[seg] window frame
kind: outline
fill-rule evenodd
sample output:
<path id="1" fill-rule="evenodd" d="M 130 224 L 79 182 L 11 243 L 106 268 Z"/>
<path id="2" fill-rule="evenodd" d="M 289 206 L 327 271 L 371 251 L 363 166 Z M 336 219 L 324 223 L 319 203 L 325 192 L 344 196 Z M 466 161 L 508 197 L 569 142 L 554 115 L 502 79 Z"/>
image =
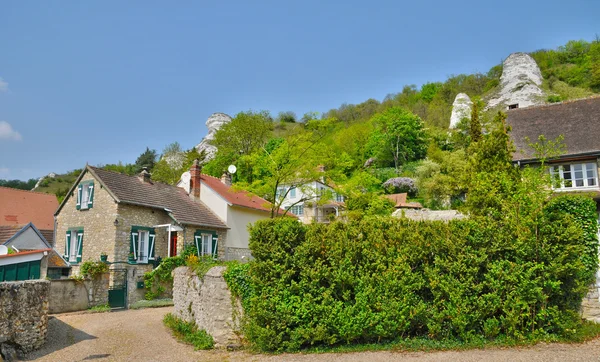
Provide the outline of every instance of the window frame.
<path id="1" fill-rule="evenodd" d="M 136 262 L 140 264 L 147 264 L 149 259 L 150 239 L 150 232 L 147 230 L 138 230 L 137 247 L 137 257 Z M 142 240 L 142 235 L 145 235 L 145 240 Z"/>
<path id="2" fill-rule="evenodd" d="M 600 189 L 598 182 L 598 166 L 596 160 L 589 162 L 567 163 L 556 164 L 549 166 L 549 172 L 552 178 L 552 189 L 556 191 L 592 190 Z M 592 178 L 588 177 L 588 165 L 592 165 L 591 171 L 593 172 Z M 575 178 L 575 172 L 582 172 L 582 178 Z M 589 180 L 594 179 L 594 185 L 589 185 Z M 571 186 L 566 186 L 565 181 L 571 181 Z M 583 186 L 577 186 L 577 181 L 582 181 Z M 568 172 L 569 178 L 565 180 L 565 176 Z M 576 170 L 577 165 L 581 167 L 581 170 Z M 566 172 L 565 170 L 565 165 L 569 168 Z"/>

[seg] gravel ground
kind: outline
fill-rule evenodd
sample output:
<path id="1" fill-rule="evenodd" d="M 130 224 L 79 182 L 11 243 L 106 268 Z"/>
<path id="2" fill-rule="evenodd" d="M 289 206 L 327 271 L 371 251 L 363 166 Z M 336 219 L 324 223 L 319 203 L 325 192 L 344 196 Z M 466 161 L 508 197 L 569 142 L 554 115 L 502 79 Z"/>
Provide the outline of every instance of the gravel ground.
<path id="1" fill-rule="evenodd" d="M 318 362 L 341 361 L 373 361 L 377 362 L 400 361 L 519 361 L 527 362 L 544 361 L 600 361 L 600 339 L 581 344 L 540 344 L 533 347 L 522 348 L 474 350 L 467 351 L 423 352 L 414 353 L 402 352 L 373 352 L 305 354 L 258 355 L 245 352 L 209 351 L 196 351 L 190 346 L 178 343 L 162 324 L 162 319 L 165 314 L 172 311 L 171 307 L 92 314 L 63 314 L 52 317 L 49 322 L 48 340 L 43 348 L 28 355 L 29 360 L 44 361 L 166 361 L 172 362 L 183 361 L 267 361 L 271 362 L 284 361 Z"/>

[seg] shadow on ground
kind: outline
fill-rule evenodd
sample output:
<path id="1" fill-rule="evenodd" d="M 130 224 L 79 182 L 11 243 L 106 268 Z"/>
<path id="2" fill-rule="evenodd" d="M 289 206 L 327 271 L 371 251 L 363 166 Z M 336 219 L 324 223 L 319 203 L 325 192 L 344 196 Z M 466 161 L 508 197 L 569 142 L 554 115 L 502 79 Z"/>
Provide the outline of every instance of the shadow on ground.
<path id="1" fill-rule="evenodd" d="M 87 340 L 95 339 L 97 338 L 71 326 L 54 317 L 49 317 L 47 337 L 46 343 L 41 348 L 26 355 L 24 360 L 34 360 L 82 341 Z M 104 358 L 110 355 L 93 355 L 85 358 L 91 360 L 98 358 Z"/>

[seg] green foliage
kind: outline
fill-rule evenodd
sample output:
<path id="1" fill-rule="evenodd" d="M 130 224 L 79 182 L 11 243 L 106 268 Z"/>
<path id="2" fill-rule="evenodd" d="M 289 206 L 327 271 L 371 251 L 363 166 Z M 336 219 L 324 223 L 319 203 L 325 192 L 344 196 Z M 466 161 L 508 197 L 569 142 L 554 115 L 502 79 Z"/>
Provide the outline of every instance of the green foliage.
<path id="1" fill-rule="evenodd" d="M 249 303 L 251 298 L 254 294 L 253 286 L 252 286 L 249 275 L 249 271 L 250 263 L 229 262 L 227 268 L 223 276 L 233 296 L 240 299 L 243 307 L 245 309 L 249 308 Z"/>
<path id="2" fill-rule="evenodd" d="M 263 350 L 295 350 L 308 346 L 382 342 L 402 338 L 429 338 L 442 341 L 453 340 L 467 341 L 503 338 L 522 340 L 534 337 L 568 337 L 571 331 L 580 329 L 579 304 L 586 291 L 585 268 L 580 256 L 584 249 L 577 227 L 570 217 L 559 213 L 543 213 L 534 225 L 515 220 L 498 221 L 488 218 L 443 222 L 416 222 L 404 219 L 384 218 L 364 218 L 358 221 L 305 225 L 286 219 L 260 221 L 252 227 L 250 246 L 256 259 L 248 267 L 253 294 L 245 307 L 245 335 L 256 348 Z"/>
<path id="3" fill-rule="evenodd" d="M 547 102 L 552 103 L 557 103 L 562 101 L 562 99 L 560 95 L 549 95 L 547 98 Z"/>
<path id="4" fill-rule="evenodd" d="M 151 150 L 147 147 L 145 151 L 137 157 L 135 164 L 135 172 L 138 173 L 144 168 L 147 168 L 149 172 L 151 172 L 156 162 L 157 156 L 156 150 Z"/>
<path id="5" fill-rule="evenodd" d="M 183 173 L 189 170 L 195 159 L 199 159 L 200 163 L 203 163 L 206 156 L 205 152 L 198 153 L 197 149 L 193 148 L 187 151 L 183 151 L 178 143 L 176 142 L 166 146 L 160 159 L 154 166 L 152 173 L 152 180 L 174 185 L 179 181 L 182 174 Z"/>
<path id="6" fill-rule="evenodd" d="M 194 322 L 187 322 L 182 320 L 170 313 L 169 313 L 164 316 L 163 323 L 170 329 L 171 329 L 174 335 L 178 340 L 194 346 L 195 350 L 206 350 L 214 348 L 214 341 L 211 335 L 209 335 L 204 329 L 199 329 Z"/>
<path id="7" fill-rule="evenodd" d="M 482 135 L 482 126 L 479 117 L 484 105 L 480 98 L 476 97 L 473 101 L 470 124 L 470 138 L 473 142 L 477 142 L 481 139 Z"/>
<path id="8" fill-rule="evenodd" d="M 103 274 L 108 272 L 109 268 L 108 264 L 100 261 L 89 261 L 89 260 L 82 263 L 80 269 L 80 273 L 85 277 L 95 278 Z"/>
<path id="9" fill-rule="evenodd" d="M 26 181 L 16 180 L 8 180 L 0 179 L 0 186 L 5 187 L 13 188 L 23 190 L 32 190 L 36 184 L 37 183 L 37 179 L 32 178 L 25 182 Z"/>
<path id="10" fill-rule="evenodd" d="M 177 256 L 173 257 L 168 257 L 163 259 L 159 266 L 151 271 L 144 274 L 144 284 L 147 291 L 144 297 L 148 300 L 156 299 L 163 295 L 165 288 L 172 288 L 173 282 L 172 271 L 177 267 L 185 265 L 185 259 L 181 256 Z"/>
<path id="11" fill-rule="evenodd" d="M 120 161 L 116 164 L 107 164 L 101 167 L 102 168 L 106 170 L 120 173 L 128 175 L 134 175 L 138 172 L 135 164 L 124 164 Z"/>
<path id="12" fill-rule="evenodd" d="M 296 120 L 297 118 L 295 113 L 291 111 L 286 111 L 288 112 L 280 112 L 277 117 L 276 119 L 278 122 L 287 123 L 296 123 Z"/>
<path id="13" fill-rule="evenodd" d="M 92 307 L 87 310 L 87 313 L 102 313 L 109 312 L 111 311 L 111 307 L 107 304 L 103 305 L 101 305 Z"/>

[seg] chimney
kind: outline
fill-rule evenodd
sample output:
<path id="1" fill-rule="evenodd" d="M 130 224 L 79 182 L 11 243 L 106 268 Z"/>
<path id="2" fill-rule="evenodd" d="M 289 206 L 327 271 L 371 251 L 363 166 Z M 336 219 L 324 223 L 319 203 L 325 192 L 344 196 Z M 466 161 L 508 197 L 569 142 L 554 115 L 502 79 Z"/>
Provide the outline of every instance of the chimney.
<path id="1" fill-rule="evenodd" d="M 138 178 L 138 179 L 144 183 L 151 183 L 151 175 L 148 171 L 147 167 L 143 167 L 142 171 L 139 173 Z"/>
<path id="2" fill-rule="evenodd" d="M 231 176 L 228 172 L 224 172 L 221 177 L 221 182 L 227 186 L 231 186 L 232 185 L 232 181 Z"/>
<path id="3" fill-rule="evenodd" d="M 190 188 L 189 186 L 190 193 L 190 197 L 198 202 L 200 199 L 201 173 L 202 168 L 199 164 L 199 160 L 195 159 L 190 169 Z"/>

